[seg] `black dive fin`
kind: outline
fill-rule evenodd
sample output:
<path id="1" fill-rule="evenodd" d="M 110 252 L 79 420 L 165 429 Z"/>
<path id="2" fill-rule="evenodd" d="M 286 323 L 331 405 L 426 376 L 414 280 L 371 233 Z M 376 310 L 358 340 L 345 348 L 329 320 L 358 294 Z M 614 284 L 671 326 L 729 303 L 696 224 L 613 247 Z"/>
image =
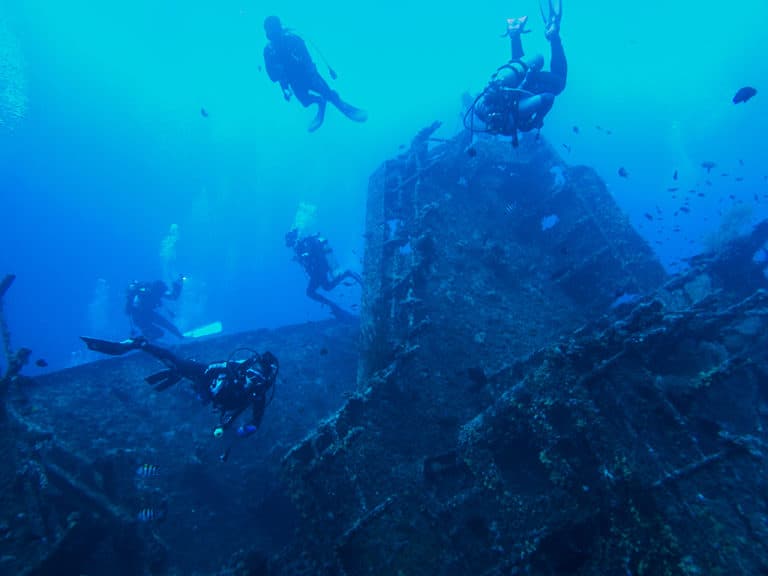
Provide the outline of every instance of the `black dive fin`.
<path id="1" fill-rule="evenodd" d="M 313 132 L 317 130 L 323 124 L 326 107 L 326 102 L 322 99 L 318 104 L 318 109 L 315 117 L 308 128 L 308 132 Z"/>
<path id="2" fill-rule="evenodd" d="M 155 391 L 162 391 L 171 387 L 181 380 L 181 375 L 177 372 L 170 369 L 166 369 L 151 375 L 145 378 L 145 381 L 154 386 Z"/>
<path id="3" fill-rule="evenodd" d="M 356 122 L 364 122 L 368 119 L 368 115 L 366 111 L 355 107 L 343 101 L 338 101 L 340 102 L 335 103 L 340 112 L 350 119 Z"/>
<path id="4" fill-rule="evenodd" d="M 81 337 L 89 349 L 98 352 L 110 355 L 121 355 L 138 348 L 137 341 L 133 340 L 128 340 L 120 342 L 116 342 L 91 338 L 85 337 Z"/>
<path id="5" fill-rule="evenodd" d="M 145 380 L 148 384 L 153 385 L 153 386 L 164 380 L 168 378 L 172 371 L 169 369 L 165 369 L 146 377 Z"/>

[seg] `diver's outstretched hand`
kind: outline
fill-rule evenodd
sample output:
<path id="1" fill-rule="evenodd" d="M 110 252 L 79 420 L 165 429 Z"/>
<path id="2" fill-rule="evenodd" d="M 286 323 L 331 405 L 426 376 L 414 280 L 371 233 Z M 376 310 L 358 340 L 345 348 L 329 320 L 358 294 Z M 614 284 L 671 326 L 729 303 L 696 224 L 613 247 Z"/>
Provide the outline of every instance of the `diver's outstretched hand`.
<path id="1" fill-rule="evenodd" d="M 509 18 L 506 19 L 507 25 L 507 31 L 501 36 L 508 36 L 510 37 L 522 34 L 526 34 L 530 32 L 530 30 L 526 30 L 525 27 L 528 20 L 528 16 L 521 16 L 523 17 Z"/>

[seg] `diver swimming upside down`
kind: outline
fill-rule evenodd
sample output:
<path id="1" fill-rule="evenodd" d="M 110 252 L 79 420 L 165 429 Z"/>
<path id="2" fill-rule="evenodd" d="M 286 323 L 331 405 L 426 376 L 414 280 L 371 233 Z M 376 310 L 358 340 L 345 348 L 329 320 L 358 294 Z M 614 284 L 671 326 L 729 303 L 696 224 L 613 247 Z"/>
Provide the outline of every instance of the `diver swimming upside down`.
<path id="1" fill-rule="evenodd" d="M 504 35 L 510 38 L 512 58 L 497 70 L 486 87 L 476 98 L 465 114 L 463 125 L 473 133 L 479 132 L 512 137 L 513 146 L 518 146 L 518 133 L 539 130 L 543 125 L 543 119 L 552 107 L 555 97 L 564 90 L 567 78 L 567 62 L 559 32 L 562 13 L 562 0 L 558 0 L 556 8 L 552 0 L 548 0 L 548 15 L 540 6 L 545 26 L 545 35 L 551 46 L 550 71 L 543 70 L 544 60 L 540 54 L 525 58 L 520 35 L 530 32 L 525 29 L 527 17 L 507 19 L 507 30 Z M 475 125 L 475 118 L 482 124 L 478 129 Z"/>

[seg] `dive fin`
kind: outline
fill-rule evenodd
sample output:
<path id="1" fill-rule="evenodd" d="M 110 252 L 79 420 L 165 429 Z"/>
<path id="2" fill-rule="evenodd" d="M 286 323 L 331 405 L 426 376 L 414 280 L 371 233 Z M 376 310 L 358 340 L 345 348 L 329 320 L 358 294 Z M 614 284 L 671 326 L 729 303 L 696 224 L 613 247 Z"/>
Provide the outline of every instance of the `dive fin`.
<path id="1" fill-rule="evenodd" d="M 167 369 L 151 375 L 145 378 L 145 381 L 154 386 L 155 391 L 163 391 L 171 387 L 180 381 L 182 377 L 179 373 L 173 370 Z"/>
<path id="2" fill-rule="evenodd" d="M 85 337 L 81 337 L 81 338 L 89 349 L 98 352 L 110 355 L 121 355 L 133 350 L 138 349 L 139 346 L 137 341 L 133 339 L 126 340 L 121 342 L 116 342 Z"/>
<path id="3" fill-rule="evenodd" d="M 308 128 L 308 132 L 313 132 L 320 128 L 324 120 L 326 105 L 325 100 L 321 100 L 318 104 L 317 112 L 315 117 Z"/>
<path id="4" fill-rule="evenodd" d="M 222 333 L 223 327 L 221 321 L 217 321 L 200 327 L 184 332 L 183 336 L 186 338 L 197 338 L 210 335 Z"/>
<path id="5" fill-rule="evenodd" d="M 160 382 L 168 378 L 172 371 L 169 369 L 165 369 L 146 377 L 145 380 L 149 385 L 155 385 Z"/>
<path id="6" fill-rule="evenodd" d="M 353 121 L 361 123 L 367 121 L 368 115 L 366 111 L 355 107 L 343 101 L 339 101 L 336 105 L 339 110 L 343 114 L 348 118 Z"/>

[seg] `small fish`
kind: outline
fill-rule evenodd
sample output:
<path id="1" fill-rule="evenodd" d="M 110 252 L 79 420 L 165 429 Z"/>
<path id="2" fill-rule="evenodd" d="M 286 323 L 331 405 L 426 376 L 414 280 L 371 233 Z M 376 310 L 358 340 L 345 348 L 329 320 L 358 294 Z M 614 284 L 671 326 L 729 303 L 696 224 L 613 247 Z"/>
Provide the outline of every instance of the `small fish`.
<path id="1" fill-rule="evenodd" d="M 741 182 L 745 179 L 742 177 L 737 177 L 734 179 L 738 182 Z"/>
<path id="2" fill-rule="evenodd" d="M 675 170 L 673 174 L 673 180 L 677 181 L 678 179 L 678 170 Z"/>
<path id="3" fill-rule="evenodd" d="M 716 163 L 712 161 L 704 161 L 701 163 L 701 167 L 707 170 L 707 173 L 711 173 L 711 171 L 715 166 L 716 168 Z"/>
<path id="4" fill-rule="evenodd" d="M 570 154 L 571 150 L 571 147 L 568 145 L 564 143 L 562 145 L 564 149 L 566 149 Z"/>
<path id="5" fill-rule="evenodd" d="M 321 348 L 319 352 L 321 356 L 324 356 L 328 354 L 328 349 L 324 347 L 322 348 Z"/>
<path id="6" fill-rule="evenodd" d="M 136 518 L 141 523 L 162 522 L 167 517 L 167 504 L 159 508 L 149 507 L 142 508 L 137 514 Z"/>
<path id="7" fill-rule="evenodd" d="M 647 212 L 643 214 L 645 215 L 644 216 L 647 220 L 652 221 L 653 221 L 654 218 L 653 215 Z"/>
<path id="8" fill-rule="evenodd" d="M 136 475 L 143 478 L 152 478 L 156 477 L 160 475 L 160 471 L 158 466 L 151 464 L 145 463 L 138 467 L 136 471 Z"/>
<path id="9" fill-rule="evenodd" d="M 207 110 L 203 107 L 200 108 L 200 113 L 202 117 L 207 118 L 209 117 L 209 114 Z"/>
<path id="10" fill-rule="evenodd" d="M 745 103 L 757 94 L 757 91 L 754 87 L 746 86 L 739 89 L 734 96 L 732 100 L 734 104 Z"/>
<path id="11" fill-rule="evenodd" d="M 679 209 L 680 211 L 684 213 L 689 213 L 691 209 L 686 206 L 681 206 Z"/>
<path id="12" fill-rule="evenodd" d="M 740 166 L 744 167 L 744 163 L 743 159 L 739 159 L 738 161 Z"/>
<path id="13" fill-rule="evenodd" d="M 629 176 L 629 172 L 623 166 L 619 168 L 617 172 L 619 177 L 626 178 L 630 177 Z"/>
<path id="14" fill-rule="evenodd" d="M 472 158 L 476 156 L 477 154 L 477 149 L 471 146 L 466 149 L 466 151 L 467 155 Z"/>
<path id="15" fill-rule="evenodd" d="M 42 358 L 36 360 L 35 365 L 42 368 L 48 367 L 48 364 L 46 360 Z"/>
<path id="16" fill-rule="evenodd" d="M 696 194 L 698 195 L 696 196 L 701 197 L 705 197 L 705 193 L 701 192 L 700 192 Z"/>
<path id="17" fill-rule="evenodd" d="M 679 190 L 679 187 L 670 187 L 666 189 L 668 190 L 666 191 L 671 192 L 675 192 Z"/>
<path id="18" fill-rule="evenodd" d="M 610 130 L 605 130 L 605 134 L 608 135 L 612 135 L 612 131 Z"/>
<path id="19" fill-rule="evenodd" d="M 507 214 L 511 214 L 514 212 L 516 208 L 516 204 L 514 203 L 508 203 L 505 207 L 505 211 Z"/>
<path id="20" fill-rule="evenodd" d="M 572 128 L 573 133 L 578 134 L 579 134 L 580 130 L 578 126 L 574 125 Z"/>

